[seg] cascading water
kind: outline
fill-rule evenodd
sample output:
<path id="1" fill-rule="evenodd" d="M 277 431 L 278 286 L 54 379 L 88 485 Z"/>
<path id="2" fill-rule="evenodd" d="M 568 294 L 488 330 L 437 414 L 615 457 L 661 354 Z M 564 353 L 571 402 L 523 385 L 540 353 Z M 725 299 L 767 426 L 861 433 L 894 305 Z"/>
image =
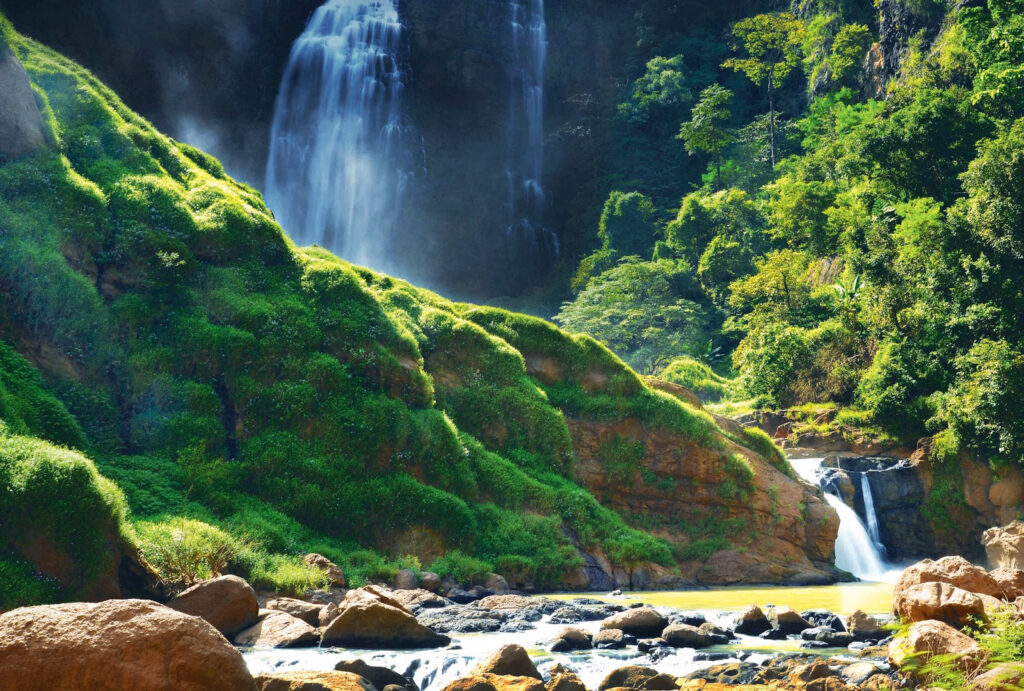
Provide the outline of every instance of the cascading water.
<path id="1" fill-rule="evenodd" d="M 544 159 L 544 82 L 547 51 L 547 31 L 544 10 L 544 0 L 508 0 L 509 21 L 511 26 L 512 58 L 508 147 L 508 237 L 513 246 L 524 247 L 527 255 L 520 258 L 534 261 L 549 262 L 558 256 L 559 249 L 557 236 L 543 225 L 545 194 L 543 187 Z"/>
<path id="2" fill-rule="evenodd" d="M 407 78 L 403 65 L 403 29 L 394 0 L 329 0 L 315 12 L 303 34 L 294 43 L 276 103 L 266 181 L 266 198 L 282 225 L 298 244 L 318 244 L 351 261 L 385 271 L 394 267 L 396 234 L 413 170 L 403 100 Z"/>
<path id="3" fill-rule="evenodd" d="M 885 562 L 883 553 L 879 548 L 880 541 L 876 542 L 872 537 L 856 512 L 834 493 L 834 487 L 824 487 L 826 501 L 837 511 L 840 521 L 839 531 L 836 542 L 836 566 L 847 571 L 864 580 L 876 581 L 889 580 L 895 573 L 894 569 Z M 822 486 L 820 481 L 822 458 L 809 458 L 807 459 L 791 459 L 792 466 L 803 479 L 815 486 Z M 867 511 L 870 521 L 874 521 L 877 531 L 877 521 L 872 500 L 870 507 Z M 868 501 L 869 494 L 865 494 L 865 502 Z"/>
<path id="4" fill-rule="evenodd" d="M 863 500 L 865 508 L 865 516 L 867 520 L 867 526 L 870 537 L 877 551 L 884 557 L 885 555 L 885 548 L 882 542 L 880 534 L 880 530 L 875 509 L 871 487 L 867 472 L 861 473 L 861 484 Z"/>

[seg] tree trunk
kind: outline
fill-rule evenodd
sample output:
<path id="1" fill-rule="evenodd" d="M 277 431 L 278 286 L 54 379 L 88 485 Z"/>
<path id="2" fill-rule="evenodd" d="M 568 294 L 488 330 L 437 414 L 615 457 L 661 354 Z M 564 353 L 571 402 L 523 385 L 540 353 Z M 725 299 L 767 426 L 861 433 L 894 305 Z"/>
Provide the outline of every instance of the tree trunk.
<path id="1" fill-rule="evenodd" d="M 770 116 L 770 161 L 772 170 L 774 170 L 776 165 L 776 148 L 775 125 L 775 117 L 773 101 L 772 84 L 772 79 L 769 75 L 768 86 L 768 96 Z"/>

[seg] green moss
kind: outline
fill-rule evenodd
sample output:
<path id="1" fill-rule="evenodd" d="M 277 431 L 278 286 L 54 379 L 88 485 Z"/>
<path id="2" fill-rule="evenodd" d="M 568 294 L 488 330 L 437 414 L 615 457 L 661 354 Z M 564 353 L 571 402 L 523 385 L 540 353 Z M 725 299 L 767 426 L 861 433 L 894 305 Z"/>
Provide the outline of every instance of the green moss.
<path id="1" fill-rule="evenodd" d="M 733 394 L 734 382 L 716 373 L 706 364 L 689 357 L 676 358 L 664 368 L 657 376 L 662 379 L 686 387 L 695 393 L 703 402 L 717 402 Z"/>

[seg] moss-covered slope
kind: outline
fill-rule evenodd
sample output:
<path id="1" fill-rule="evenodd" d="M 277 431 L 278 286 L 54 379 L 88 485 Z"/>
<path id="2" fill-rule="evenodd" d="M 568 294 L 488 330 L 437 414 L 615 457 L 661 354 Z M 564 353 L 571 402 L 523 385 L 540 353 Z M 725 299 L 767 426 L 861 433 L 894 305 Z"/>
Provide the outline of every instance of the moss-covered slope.
<path id="1" fill-rule="evenodd" d="M 148 536 L 163 534 L 152 527 L 185 516 L 221 526 L 283 556 L 316 548 L 346 565 L 356 578 L 380 576 L 390 568 L 372 554 L 415 557 L 461 577 L 494 567 L 521 586 L 597 583 L 582 556 L 608 573 L 655 561 L 662 580 L 682 579 L 676 560 L 702 560 L 731 546 L 782 565 L 758 535 L 785 531 L 787 566 L 763 571 L 781 578 L 817 570 L 830 556 L 831 544 L 812 546 L 801 521 L 776 522 L 779 485 L 802 506 L 815 498 L 750 448 L 769 448 L 740 434 L 730 441 L 709 416 L 668 395 L 654 392 L 607 350 L 589 338 L 571 336 L 536 318 L 450 302 L 407 284 L 348 264 L 318 248 L 298 249 L 287 239 L 257 192 L 228 178 L 216 160 L 157 132 L 84 69 L 16 33 L 0 18 L 0 29 L 30 75 L 51 145 L 27 157 L 0 164 L 0 336 L 39 370 L 41 377 L 4 345 L 0 360 L 37 389 L 41 406 L 27 405 L 23 388 L 0 377 L 0 416 L 9 427 L 92 455 L 104 474 L 122 486 L 135 519 L 146 523 Z M 659 539 L 640 529 L 651 517 L 627 511 L 633 475 L 649 479 L 659 460 L 643 450 L 643 435 L 658 432 L 711 470 L 685 474 L 698 484 L 660 485 L 669 506 L 702 494 L 701 511 L 713 521 L 699 529 L 656 521 Z M 597 463 L 616 488 L 616 500 L 603 507 L 577 467 Z M 632 431 L 584 444 L 580 429 L 613 425 L 634 420 Z M 730 520 L 746 526 L 740 533 L 721 528 Z M 18 540 L 7 535 L 7 551 L 18 552 Z M 686 551 L 697 540 L 707 548 Z"/>

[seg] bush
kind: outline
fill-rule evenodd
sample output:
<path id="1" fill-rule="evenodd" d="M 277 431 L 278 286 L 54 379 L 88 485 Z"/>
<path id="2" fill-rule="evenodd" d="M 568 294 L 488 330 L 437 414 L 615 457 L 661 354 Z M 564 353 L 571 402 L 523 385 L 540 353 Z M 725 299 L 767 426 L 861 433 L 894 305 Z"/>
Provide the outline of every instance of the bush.
<path id="1" fill-rule="evenodd" d="M 428 570 L 438 574 L 439 576 L 452 578 L 459 584 L 468 585 L 481 583 L 489 573 L 494 571 L 493 565 L 486 561 L 469 556 L 458 550 L 449 550 L 446 554 L 432 562 Z"/>
<path id="2" fill-rule="evenodd" d="M 709 365 L 689 357 L 680 357 L 670 362 L 657 376 L 662 379 L 687 388 L 697 395 L 703 402 L 716 402 L 731 395 L 733 382 L 714 372 Z"/>

